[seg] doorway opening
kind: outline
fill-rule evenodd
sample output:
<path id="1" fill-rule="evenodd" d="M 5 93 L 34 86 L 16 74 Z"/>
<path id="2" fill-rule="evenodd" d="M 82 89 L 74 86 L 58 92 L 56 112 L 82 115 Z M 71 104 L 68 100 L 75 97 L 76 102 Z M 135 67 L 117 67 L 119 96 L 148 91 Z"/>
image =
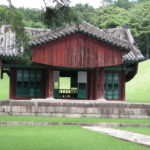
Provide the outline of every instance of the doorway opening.
<path id="1" fill-rule="evenodd" d="M 66 71 L 55 71 L 54 74 L 54 98 L 71 99 L 86 99 L 87 97 L 87 72 L 85 71 L 68 71 L 64 70 Z"/>

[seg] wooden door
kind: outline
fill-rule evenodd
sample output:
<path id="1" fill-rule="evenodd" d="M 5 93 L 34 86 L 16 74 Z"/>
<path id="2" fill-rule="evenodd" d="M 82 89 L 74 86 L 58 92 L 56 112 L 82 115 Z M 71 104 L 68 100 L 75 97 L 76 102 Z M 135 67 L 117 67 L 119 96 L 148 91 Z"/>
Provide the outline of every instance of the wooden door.
<path id="1" fill-rule="evenodd" d="M 79 98 L 83 99 L 87 98 L 87 71 L 78 71 L 78 91 L 77 98 Z"/>

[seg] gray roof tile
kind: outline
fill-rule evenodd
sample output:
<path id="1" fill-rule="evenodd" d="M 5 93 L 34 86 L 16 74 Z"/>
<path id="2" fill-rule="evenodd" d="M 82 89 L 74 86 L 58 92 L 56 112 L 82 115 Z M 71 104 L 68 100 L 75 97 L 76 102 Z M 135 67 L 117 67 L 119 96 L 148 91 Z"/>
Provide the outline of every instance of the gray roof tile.
<path id="1" fill-rule="evenodd" d="M 86 22 L 83 22 L 79 24 L 71 23 L 65 26 L 60 27 L 52 30 L 50 29 L 42 29 L 28 28 L 26 27 L 25 29 L 29 35 L 30 35 L 31 39 L 28 44 L 31 46 L 35 46 L 43 44 L 56 39 L 62 38 L 73 33 L 79 32 L 87 35 L 92 37 L 96 39 L 107 43 L 114 46 L 119 47 L 123 50 L 125 51 L 125 53 L 123 57 L 123 61 L 126 62 L 136 62 L 141 61 L 145 59 L 140 50 L 135 46 L 135 42 L 133 37 L 130 31 L 130 29 L 125 29 L 121 27 L 117 28 L 109 29 L 100 29 Z M 17 56 L 19 55 L 18 50 L 14 48 L 10 48 L 10 46 L 8 43 L 14 44 L 15 40 L 15 34 L 11 31 L 10 27 L 12 27 L 9 25 L 5 25 L 0 28 L 0 41 L 3 37 L 5 44 L 0 43 L 0 57 L 3 56 Z M 14 37 L 11 42 L 5 42 L 9 39 L 10 41 L 10 37 Z"/>

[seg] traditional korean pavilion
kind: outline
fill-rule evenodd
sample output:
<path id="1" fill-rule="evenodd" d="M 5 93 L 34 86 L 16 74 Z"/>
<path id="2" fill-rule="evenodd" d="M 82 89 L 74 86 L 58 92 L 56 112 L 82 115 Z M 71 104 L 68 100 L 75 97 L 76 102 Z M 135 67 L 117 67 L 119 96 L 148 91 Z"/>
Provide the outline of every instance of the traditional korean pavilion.
<path id="1" fill-rule="evenodd" d="M 72 23 L 62 27 L 50 30 L 51 29 L 43 29 L 25 28 L 31 38 L 28 44 L 32 53 L 32 65 L 27 65 L 20 62 L 20 55 L 18 52 L 17 48 L 11 46 L 15 43 L 15 34 L 11 29 L 10 25 L 5 25 L 0 28 L 0 60 L 1 74 L 3 77 L 3 73 L 7 73 L 10 78 L 10 99 L 16 99 L 16 100 L 37 98 L 62 99 L 75 99 L 98 100 L 104 99 L 109 100 L 116 100 L 121 101 L 125 100 L 125 83 L 133 78 L 137 72 L 138 63 L 144 60 L 144 57 L 136 45 L 133 37 L 130 31 L 130 29 L 121 27 L 110 29 L 100 29 L 86 22 L 83 22 L 79 24 Z M 61 86 L 61 79 L 65 77 L 69 80 L 65 81 L 65 86 Z"/>

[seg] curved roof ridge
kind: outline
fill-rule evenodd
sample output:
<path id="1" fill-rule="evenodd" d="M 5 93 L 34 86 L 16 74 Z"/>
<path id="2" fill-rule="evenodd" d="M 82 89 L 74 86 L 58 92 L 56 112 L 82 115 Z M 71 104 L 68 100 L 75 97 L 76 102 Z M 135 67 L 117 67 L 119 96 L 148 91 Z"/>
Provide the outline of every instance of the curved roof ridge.
<path id="1" fill-rule="evenodd" d="M 104 35 L 102 36 L 105 36 L 113 38 L 113 39 L 125 42 L 125 44 L 129 44 L 127 40 L 121 39 L 108 33 L 103 31 L 103 29 L 99 29 L 99 28 L 92 25 L 86 22 L 84 23 L 91 27 L 96 29 L 98 32 L 102 32 L 100 33 Z M 109 29 L 108 28 L 108 30 L 109 30 Z"/>
<path id="2" fill-rule="evenodd" d="M 52 40 L 57 40 L 55 39 L 60 38 L 71 34 L 76 32 L 80 32 L 86 34 L 87 34 L 92 37 L 97 39 L 98 40 L 102 40 L 100 41 L 106 42 L 114 46 L 119 47 L 124 50 L 128 51 L 131 50 L 131 45 L 128 41 L 120 39 L 107 33 L 92 25 L 84 21 L 85 22 L 83 22 L 79 24 L 75 23 L 71 23 L 65 26 L 57 28 L 47 32 L 33 36 L 29 43 L 30 46 L 34 46 L 45 43 Z M 52 38 L 48 40 L 47 37 L 49 36 L 53 37 Z M 55 35 L 57 36 L 52 36 Z M 38 40 L 40 41 L 37 41 Z"/>

